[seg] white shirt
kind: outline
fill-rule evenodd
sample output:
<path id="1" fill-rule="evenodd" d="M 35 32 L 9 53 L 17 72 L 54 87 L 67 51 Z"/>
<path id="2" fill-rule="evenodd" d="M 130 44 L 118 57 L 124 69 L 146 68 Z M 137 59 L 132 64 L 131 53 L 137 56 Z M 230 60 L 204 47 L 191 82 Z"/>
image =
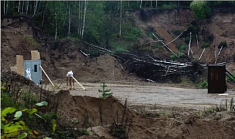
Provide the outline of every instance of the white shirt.
<path id="1" fill-rule="evenodd" d="M 71 71 L 69 71 L 66 76 L 73 76 L 73 72 Z"/>

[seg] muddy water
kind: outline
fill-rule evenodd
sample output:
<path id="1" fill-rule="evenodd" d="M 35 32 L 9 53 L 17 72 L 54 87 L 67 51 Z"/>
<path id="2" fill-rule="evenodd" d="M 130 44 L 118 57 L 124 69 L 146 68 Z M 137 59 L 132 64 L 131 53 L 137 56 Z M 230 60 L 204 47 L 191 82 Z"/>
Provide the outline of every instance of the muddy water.
<path id="1" fill-rule="evenodd" d="M 127 98 L 129 105 L 152 106 L 167 107 L 182 107 L 196 109 L 202 109 L 205 107 L 209 107 L 218 105 L 225 104 L 226 99 L 228 100 L 228 104 L 232 97 L 235 99 L 235 91 L 227 91 L 224 95 L 216 94 L 208 94 L 206 89 L 188 89 L 169 87 L 165 87 L 149 85 L 133 85 L 111 84 L 107 84 L 107 89 L 111 89 L 113 96 L 117 98 L 122 102 Z M 100 84 L 96 83 L 82 83 L 86 90 L 85 92 L 78 84 L 75 85 L 75 89 L 70 91 L 72 95 L 76 96 L 77 95 L 85 96 L 100 97 L 101 93 L 98 92 L 99 89 L 101 89 Z M 62 85 L 61 89 L 68 89 L 68 86 Z"/>

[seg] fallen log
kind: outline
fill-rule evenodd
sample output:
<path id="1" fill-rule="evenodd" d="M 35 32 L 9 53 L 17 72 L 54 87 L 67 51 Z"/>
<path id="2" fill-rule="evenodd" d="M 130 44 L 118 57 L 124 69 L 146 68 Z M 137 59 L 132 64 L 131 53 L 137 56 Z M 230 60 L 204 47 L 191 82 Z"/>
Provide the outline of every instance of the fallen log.
<path id="1" fill-rule="evenodd" d="M 85 56 L 87 57 L 91 54 L 87 54 L 81 50 L 79 51 Z"/>
<path id="2" fill-rule="evenodd" d="M 215 63 L 217 63 L 218 58 L 223 48 L 223 46 L 221 46 L 220 51 L 219 49 L 218 55 L 216 59 Z"/>
<path id="3" fill-rule="evenodd" d="M 114 53 L 112 51 L 98 46 L 91 44 L 87 42 L 83 41 L 83 43 L 87 44 L 96 48 L 103 50 L 107 52 Z"/>
<path id="4" fill-rule="evenodd" d="M 184 63 L 159 59 L 160 58 L 156 59 L 153 55 L 143 53 L 133 54 L 125 52 L 126 53 L 121 53 L 115 54 L 116 58 L 120 59 L 120 62 L 122 62 L 125 69 L 126 69 L 131 73 L 135 73 L 137 76 L 152 80 L 156 82 L 163 82 L 169 79 L 172 80 L 180 80 L 181 76 L 185 75 L 188 76 L 195 76 L 195 72 L 196 74 L 198 70 L 204 70 L 204 68 L 202 68 L 207 66 L 205 65 L 201 65 L 200 63 L 196 63 L 196 64 L 201 66 L 196 66 L 196 70 L 193 63 L 189 62 Z"/>
<path id="5" fill-rule="evenodd" d="M 175 52 L 173 52 L 163 41 L 160 41 L 166 49 L 172 53 L 177 57 L 178 57 L 177 53 L 176 55 Z M 158 39 L 159 42 L 160 38 L 159 40 L 156 35 L 153 33 L 151 34 L 157 39 Z"/>
<path id="6" fill-rule="evenodd" d="M 199 58 L 199 60 L 200 60 L 206 48 L 204 48 Z"/>

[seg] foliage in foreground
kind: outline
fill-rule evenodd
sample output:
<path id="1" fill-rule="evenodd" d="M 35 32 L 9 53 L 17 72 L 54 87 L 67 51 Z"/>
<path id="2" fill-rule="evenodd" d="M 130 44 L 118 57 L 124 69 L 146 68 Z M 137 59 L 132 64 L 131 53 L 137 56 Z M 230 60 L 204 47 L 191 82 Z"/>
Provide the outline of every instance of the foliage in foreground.
<path id="1" fill-rule="evenodd" d="M 44 101 L 34 104 L 31 108 L 30 102 L 25 96 L 26 96 L 30 93 L 24 92 L 22 88 L 18 89 L 16 88 L 16 84 L 11 84 L 14 88 L 8 87 L 7 89 L 3 86 L 1 86 L 1 134 L 1 138 L 15 138 L 19 139 L 28 138 L 38 138 L 49 139 L 54 138 L 54 139 L 63 137 L 66 138 L 75 138 L 84 135 L 89 135 L 86 129 L 80 128 L 76 130 L 70 126 L 63 126 L 56 123 L 58 118 L 56 114 L 52 112 L 53 110 L 48 108 L 48 103 Z M 20 90 L 25 93 L 20 93 L 16 90 Z M 18 93 L 18 97 L 12 97 L 17 95 Z"/>
<path id="2" fill-rule="evenodd" d="M 28 137 L 34 138 L 38 136 L 40 134 L 35 130 L 31 130 L 28 126 L 25 121 L 28 120 L 32 120 L 34 115 L 35 115 L 40 118 L 42 118 L 40 115 L 36 114 L 37 110 L 36 108 L 19 110 L 13 107 L 7 107 L 1 111 L 1 127 L 2 133 L 1 138 L 13 138 L 22 139 Z M 56 127 L 56 123 L 55 119 L 52 119 L 52 134 L 54 134 Z M 36 103 L 37 106 L 42 106 L 47 105 L 47 102 Z"/>

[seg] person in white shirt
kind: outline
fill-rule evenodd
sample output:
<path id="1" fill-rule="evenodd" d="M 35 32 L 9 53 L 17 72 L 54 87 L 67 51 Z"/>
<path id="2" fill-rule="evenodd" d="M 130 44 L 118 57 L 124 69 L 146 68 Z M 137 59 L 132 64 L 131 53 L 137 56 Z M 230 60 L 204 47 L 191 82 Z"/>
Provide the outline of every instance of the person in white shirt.
<path id="1" fill-rule="evenodd" d="M 70 85 L 70 90 L 73 89 L 74 85 L 74 81 L 72 77 L 73 76 L 73 72 L 71 71 L 70 71 L 66 74 L 67 78 L 67 86 Z M 73 81 L 73 85 L 72 83 Z"/>

